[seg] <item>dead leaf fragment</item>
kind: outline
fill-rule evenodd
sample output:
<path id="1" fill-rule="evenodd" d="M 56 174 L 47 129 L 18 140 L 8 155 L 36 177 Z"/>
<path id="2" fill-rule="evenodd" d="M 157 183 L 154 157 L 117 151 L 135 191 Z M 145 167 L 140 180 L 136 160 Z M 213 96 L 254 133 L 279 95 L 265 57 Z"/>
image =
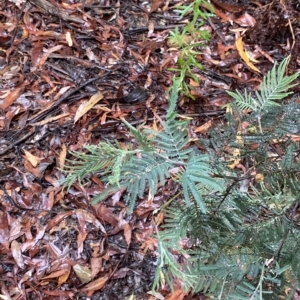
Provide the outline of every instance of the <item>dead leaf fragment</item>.
<path id="1" fill-rule="evenodd" d="M 21 248 L 19 244 L 15 239 L 13 242 L 12 240 L 11 247 L 12 255 L 18 266 L 22 269 L 26 268 L 25 267 L 25 266 L 21 252 Z"/>
<path id="2" fill-rule="evenodd" d="M 82 283 L 83 284 L 87 283 L 88 282 L 92 279 L 92 274 L 90 269 L 84 266 L 82 266 L 78 264 L 77 264 L 73 266 L 73 269 L 76 274 Z"/>
<path id="3" fill-rule="evenodd" d="M 98 228 L 104 233 L 106 233 L 106 231 L 102 224 L 99 221 L 93 214 L 89 212 L 84 210 L 79 209 L 73 212 L 76 213 L 77 217 L 80 216 L 87 222 L 94 224 L 97 228 Z"/>
<path id="4" fill-rule="evenodd" d="M 256 23 L 256 20 L 250 15 L 246 12 L 247 13 L 245 13 L 237 19 L 235 20 L 235 24 L 236 23 L 243 27 L 254 27 Z"/>
<path id="5" fill-rule="evenodd" d="M 34 126 L 42 126 L 48 123 L 59 120 L 61 118 L 65 117 L 69 115 L 69 113 L 63 113 L 65 114 L 61 114 L 57 116 L 51 117 L 48 118 L 39 122 L 33 123 L 31 124 Z"/>
<path id="6" fill-rule="evenodd" d="M 92 291 L 96 291 L 101 289 L 105 284 L 108 281 L 109 277 L 108 275 L 104 275 L 104 276 L 97 279 L 91 282 L 84 287 L 81 291 L 85 292 Z"/>
<path id="7" fill-rule="evenodd" d="M 129 248 L 131 242 L 132 232 L 130 225 L 125 221 L 124 220 L 120 220 L 120 224 L 124 231 L 124 235 L 126 242 Z"/>
<path id="8" fill-rule="evenodd" d="M 15 3 L 15 5 L 19 8 L 21 8 L 22 4 L 27 0 L 9 0 L 10 2 Z"/>
<path id="9" fill-rule="evenodd" d="M 259 69 L 254 66 L 250 60 L 253 60 L 250 57 L 250 56 L 244 48 L 243 41 L 242 42 L 242 37 L 239 37 L 235 43 L 239 54 L 243 60 L 247 65 L 249 68 L 255 71 L 260 73 Z"/>
<path id="10" fill-rule="evenodd" d="M 0 211 L 0 244 L 5 245 L 9 243 L 8 242 L 10 235 L 8 221 L 7 213 L 5 212 Z M 11 226 L 11 230 L 13 227 L 13 226 Z M 3 197 L 3 194 L 0 195 Z M 8 249 L 8 244 L 7 246 Z M 14 223 L 12 224 L 14 225 Z"/>
<path id="11" fill-rule="evenodd" d="M 71 33 L 68 31 L 66 34 L 66 40 L 68 44 L 69 47 L 72 47 L 73 45 L 72 36 L 71 38 Z"/>
<path id="12" fill-rule="evenodd" d="M 103 99 L 103 94 L 99 93 L 98 93 L 94 95 L 86 102 L 83 102 L 79 107 L 75 115 L 74 121 L 75 123 L 84 115 L 96 104 L 102 99 Z"/>
<path id="13" fill-rule="evenodd" d="M 47 60 L 51 53 L 55 52 L 61 49 L 62 47 L 63 49 L 63 45 L 59 45 L 55 46 L 51 48 L 45 53 L 43 55 L 39 61 L 38 66 L 39 67 L 41 67 Z M 33 68 L 33 71 L 35 71 L 35 68 Z"/>
<path id="14" fill-rule="evenodd" d="M 183 291 L 179 289 L 177 290 L 176 290 L 171 293 L 165 297 L 165 300 L 180 300 L 184 299 L 184 296 L 188 293 Z"/>
<path id="15" fill-rule="evenodd" d="M 164 0 L 154 0 L 152 1 L 152 5 L 150 11 L 151 12 L 153 12 L 157 10 L 164 2 Z"/>
<path id="16" fill-rule="evenodd" d="M 23 150 L 25 154 L 25 158 L 30 162 L 33 167 L 36 167 L 40 159 L 37 157 L 33 155 L 28 151 L 24 149 L 25 150 Z"/>
<path id="17" fill-rule="evenodd" d="M 99 272 L 100 272 L 102 268 L 102 264 L 103 258 L 101 257 L 92 257 L 91 260 L 91 274 L 93 279 Z"/>
<path id="18" fill-rule="evenodd" d="M 262 182 L 264 179 L 264 175 L 260 173 L 257 173 L 255 176 L 255 181 L 258 182 Z"/>
<path id="19" fill-rule="evenodd" d="M 64 169 L 65 161 L 67 153 L 67 148 L 65 144 L 62 144 L 62 149 L 59 155 L 58 162 L 58 164 L 59 168 L 63 170 Z"/>
<path id="20" fill-rule="evenodd" d="M 67 274 L 69 274 L 69 270 L 67 269 L 60 269 L 62 270 L 55 271 L 53 272 L 49 275 L 42 278 L 43 280 L 48 279 L 57 278 L 63 276 Z"/>
<path id="21" fill-rule="evenodd" d="M 26 81 L 22 83 L 22 84 L 15 88 L 15 90 L 14 90 L 7 95 L 2 104 L 0 104 L 0 109 L 2 109 L 4 110 L 14 103 L 16 101 L 23 91 L 24 87 L 25 87 L 27 83 Z"/>
<path id="22" fill-rule="evenodd" d="M 64 274 L 60 276 L 59 275 L 58 281 L 58 285 L 60 286 L 66 282 L 69 277 L 71 269 L 70 268 L 67 270 L 69 271 Z"/>
<path id="23" fill-rule="evenodd" d="M 203 133 L 201 134 L 207 133 L 207 131 L 211 128 L 212 124 L 212 121 L 210 120 L 208 121 L 202 125 L 196 128 L 195 128 L 194 132 L 197 133 Z"/>

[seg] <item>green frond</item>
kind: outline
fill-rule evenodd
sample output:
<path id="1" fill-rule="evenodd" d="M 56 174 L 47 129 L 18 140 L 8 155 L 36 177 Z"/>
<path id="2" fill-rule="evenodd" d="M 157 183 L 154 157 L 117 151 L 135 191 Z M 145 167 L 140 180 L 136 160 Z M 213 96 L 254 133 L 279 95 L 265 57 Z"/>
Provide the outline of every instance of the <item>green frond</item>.
<path id="1" fill-rule="evenodd" d="M 139 150 L 126 150 L 116 147 L 111 144 L 107 142 L 108 143 L 100 143 L 97 145 L 84 145 L 83 148 L 89 153 L 73 152 L 71 151 L 72 156 L 76 158 L 71 160 L 67 159 L 68 164 L 64 167 L 69 174 L 69 176 L 62 181 L 62 184 L 70 188 L 75 181 L 82 182 L 83 178 L 93 173 L 100 172 L 104 175 L 113 172 L 109 178 L 112 184 L 117 183 L 119 178 L 120 167 L 123 161 L 129 157 L 141 151 Z"/>
<path id="2" fill-rule="evenodd" d="M 165 182 L 165 179 L 170 177 L 169 170 L 171 168 L 172 164 L 166 160 L 159 157 L 154 156 L 144 151 L 140 156 L 134 156 L 122 166 L 122 172 L 120 175 L 120 182 L 125 184 L 127 188 L 127 194 L 125 198 L 126 202 L 128 202 L 128 211 L 132 212 L 135 202 L 138 197 L 142 198 L 147 187 L 151 195 L 155 195 L 157 191 L 159 183 L 164 186 Z"/>
<path id="3" fill-rule="evenodd" d="M 254 98 L 250 92 L 248 92 L 245 90 L 243 95 L 238 91 L 234 92 L 228 91 L 227 92 L 235 101 L 235 105 L 237 106 L 239 110 L 243 111 L 244 110 L 250 110 L 255 111 L 258 109 L 259 105 L 258 101 Z"/>
<path id="4" fill-rule="evenodd" d="M 181 83 L 181 79 L 176 77 L 174 77 L 169 100 L 169 107 L 166 115 L 166 119 L 173 119 L 173 117 L 177 103 L 178 96 Z M 176 26 L 177 30 L 179 29 Z"/>
<path id="5" fill-rule="evenodd" d="M 135 137 L 136 141 L 141 148 L 145 151 L 155 151 L 149 142 L 149 138 L 148 137 L 143 131 L 139 130 L 133 126 L 123 118 L 121 118 L 122 122 L 129 128 L 131 134 Z"/>
<path id="6" fill-rule="evenodd" d="M 183 162 L 187 159 L 189 154 L 192 150 L 186 147 L 190 141 L 188 135 L 187 129 L 189 121 L 180 121 L 176 120 L 174 115 L 174 117 L 168 119 L 164 124 L 164 131 L 160 132 L 155 131 L 151 130 L 146 131 L 156 136 L 153 140 L 153 143 L 156 149 L 159 149 L 159 153 L 163 156 L 167 157 L 171 160 L 179 162 Z"/>
<path id="7" fill-rule="evenodd" d="M 184 198 L 187 204 L 191 205 L 190 197 L 193 197 L 203 213 L 207 213 L 207 209 L 202 196 L 198 188 L 197 187 L 197 183 L 200 183 L 209 187 L 211 191 L 219 192 L 223 190 L 223 187 L 215 180 L 210 177 L 210 173 L 213 173 L 207 161 L 208 157 L 205 155 L 200 155 L 198 156 L 192 156 L 189 160 L 187 165 L 184 171 L 180 173 L 180 178 L 179 180 L 183 190 Z"/>
<path id="8" fill-rule="evenodd" d="M 300 105 L 296 97 L 290 100 L 285 98 L 290 94 L 289 90 L 299 73 L 289 76 L 285 75 L 288 58 L 272 69 L 264 78 L 259 92 L 252 93 L 228 92 L 234 99 L 232 105 L 233 113 L 226 113 L 225 122 L 213 129 L 205 139 L 198 141 L 206 151 L 192 149 L 188 131 L 188 121 L 180 119 L 176 114 L 176 105 L 178 94 L 184 85 L 184 77 L 175 77 L 170 93 L 170 106 L 160 131 L 136 129 L 125 120 L 123 120 L 134 138 L 133 144 L 123 145 L 102 142 L 97 145 L 85 146 L 82 152 L 72 152 L 72 159 L 67 161 L 66 172 L 70 173 L 63 183 L 69 187 L 76 181 L 84 184 L 91 173 L 99 175 L 106 186 L 104 190 L 92 199 L 93 204 L 106 199 L 120 189 L 124 190 L 123 199 L 127 204 L 129 214 L 133 211 L 136 201 L 143 198 L 147 195 L 154 196 L 160 186 L 164 186 L 167 179 L 176 182 L 181 189 L 177 197 L 166 202 L 167 207 L 164 212 L 164 224 L 157 229 L 159 259 L 154 282 L 154 289 L 167 282 L 171 287 L 174 279 L 179 278 L 183 283 L 184 288 L 189 289 L 193 292 L 201 292 L 212 299 L 291 299 L 300 286 L 300 252 L 294 250 L 300 248 L 300 221 L 299 217 L 300 147 L 299 137 L 300 127 Z M 235 149 L 239 154 L 239 161 L 243 168 L 232 168 L 230 162 L 237 158 Z M 238 134 L 242 141 L 237 141 Z M 253 111 L 245 113 L 244 109 Z"/>
<path id="9" fill-rule="evenodd" d="M 299 76 L 299 72 L 294 74 L 290 76 L 285 75 L 287 65 L 289 61 L 290 57 L 287 57 L 279 64 L 278 69 L 276 62 L 271 71 L 270 70 L 263 79 L 263 81 L 260 87 L 260 92 L 255 91 L 255 96 L 245 91 L 243 96 L 238 90 L 236 93 L 228 92 L 230 96 L 231 96 L 235 99 L 235 103 L 240 110 L 250 109 L 251 110 L 258 113 L 265 112 L 272 106 L 281 106 L 275 101 L 282 100 L 293 92 L 287 92 L 292 87 L 296 85 L 291 83 Z"/>

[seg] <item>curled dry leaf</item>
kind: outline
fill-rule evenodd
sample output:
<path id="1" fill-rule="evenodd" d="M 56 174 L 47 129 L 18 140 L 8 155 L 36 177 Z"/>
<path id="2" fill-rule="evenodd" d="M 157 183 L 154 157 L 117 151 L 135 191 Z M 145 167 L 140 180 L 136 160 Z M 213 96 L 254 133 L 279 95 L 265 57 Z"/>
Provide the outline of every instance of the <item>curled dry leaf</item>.
<path id="1" fill-rule="evenodd" d="M 75 115 L 74 123 L 75 121 L 75 123 L 84 115 L 96 104 L 102 99 L 103 99 L 103 94 L 99 93 L 98 93 L 94 95 L 86 102 L 83 102 L 79 107 Z"/>
<path id="2" fill-rule="evenodd" d="M 120 223 L 119 225 L 124 231 L 124 236 L 128 247 L 130 246 L 132 234 L 132 231 L 130 226 L 126 221 L 122 219 L 121 221 L 120 219 Z"/>
<path id="3" fill-rule="evenodd" d="M 63 113 L 65 114 L 60 114 L 60 115 L 48 118 L 39 122 L 33 123 L 31 124 L 34 126 L 42 126 L 46 124 L 57 120 L 61 118 L 65 117 L 69 115 L 69 113 Z"/>
<path id="4" fill-rule="evenodd" d="M 65 283 L 69 277 L 71 270 L 71 268 L 68 268 L 68 272 L 65 272 L 63 275 L 59 276 L 58 280 L 58 284 L 59 286 Z"/>
<path id="5" fill-rule="evenodd" d="M 77 216 L 81 216 L 85 221 L 93 224 L 98 228 L 104 233 L 106 233 L 106 231 L 104 227 L 102 225 L 96 218 L 94 215 L 87 211 L 80 209 L 79 209 L 75 211 Z"/>
<path id="6" fill-rule="evenodd" d="M 25 266 L 22 255 L 21 250 L 21 248 L 19 244 L 15 239 L 13 242 L 12 240 L 11 247 L 12 255 L 18 266 L 22 269 L 26 268 L 25 267 Z"/>
<path id="7" fill-rule="evenodd" d="M 236 23 L 243 27 L 251 27 L 255 26 L 256 22 L 256 20 L 250 15 L 247 12 L 245 13 L 237 19 L 235 20 L 235 24 Z"/>
<path id="8" fill-rule="evenodd" d="M 0 104 L 0 109 L 2 109 L 4 110 L 14 103 L 16 101 L 23 91 L 24 87 L 28 84 L 27 83 L 26 81 L 22 83 L 22 84 L 15 88 L 15 90 L 14 90 L 7 95 L 3 102 L 3 103 Z"/>
<path id="9" fill-rule="evenodd" d="M 260 73 L 260 70 L 256 67 L 253 64 L 250 60 L 251 60 L 250 56 L 244 48 L 243 41 L 242 42 L 242 37 L 239 37 L 235 43 L 239 54 L 243 60 L 247 65 L 249 68 L 255 71 Z"/>
<path id="10" fill-rule="evenodd" d="M 104 276 L 97 279 L 86 285 L 81 291 L 85 292 L 92 291 L 96 291 L 101 289 L 105 284 L 108 280 L 109 279 L 109 275 L 104 275 Z"/>
<path id="11" fill-rule="evenodd" d="M 8 221 L 7 214 L 4 212 L 0 211 L 0 244 L 4 245 L 8 244 L 8 242 L 10 235 Z M 1 197 L 3 197 L 3 195 L 1 192 Z M 11 228 L 12 230 L 12 225 Z"/>
<path id="12" fill-rule="evenodd" d="M 58 162 L 59 167 L 62 171 L 64 169 L 65 161 L 67 152 L 67 148 L 65 144 L 62 144 L 62 149 L 59 155 Z"/>
<path id="13" fill-rule="evenodd" d="M 164 4 L 164 0 L 154 0 L 152 1 L 152 5 L 150 11 L 150 12 L 154 12 L 155 11 Z"/>
<path id="14" fill-rule="evenodd" d="M 43 280 L 55 278 L 58 278 L 65 275 L 65 274 L 69 274 L 69 270 L 67 269 L 60 269 L 62 270 L 55 271 L 53 272 L 49 275 L 42 278 Z"/>
<path id="15" fill-rule="evenodd" d="M 171 293 L 167 296 L 166 295 L 165 300 L 183 300 L 185 295 L 188 293 L 183 291 L 179 289 L 177 290 L 176 290 Z"/>
<path id="16" fill-rule="evenodd" d="M 39 158 L 33 155 L 28 151 L 24 149 L 25 150 L 23 150 L 25 154 L 24 158 L 25 158 L 30 162 L 33 167 L 36 167 L 38 163 L 40 160 Z"/>
<path id="17" fill-rule="evenodd" d="M 55 46 L 49 49 L 41 58 L 38 63 L 38 67 L 41 67 L 46 61 L 50 55 L 52 53 L 59 50 L 64 46 L 62 45 L 58 45 L 56 46 Z M 35 71 L 34 69 L 33 71 Z"/>

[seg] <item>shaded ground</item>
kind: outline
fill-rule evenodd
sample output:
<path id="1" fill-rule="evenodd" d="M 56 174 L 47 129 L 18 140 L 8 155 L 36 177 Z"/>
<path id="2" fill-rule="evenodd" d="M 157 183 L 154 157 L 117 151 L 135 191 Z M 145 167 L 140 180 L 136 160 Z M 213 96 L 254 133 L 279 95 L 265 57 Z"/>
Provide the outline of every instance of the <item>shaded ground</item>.
<path id="1" fill-rule="evenodd" d="M 119 117 L 125 117 L 131 124 L 156 127 L 164 117 L 168 104 L 166 92 L 171 85 L 174 72 L 168 69 L 176 67 L 180 52 L 178 46 L 168 44 L 169 32 L 177 26 L 182 27 L 192 17 L 191 13 L 181 19 L 176 10 L 176 2 L 153 1 L 152 5 L 139 1 L 77 1 L 55 2 L 57 9 L 45 5 L 39 0 L 31 0 L 17 6 L 18 2 L 3 0 L 0 4 L 0 109 L 0 164 L 1 203 L 0 220 L 0 294 L 16 299 L 103 299 L 124 299 L 133 295 L 138 299 L 153 299 L 151 288 L 155 272 L 157 241 L 152 236 L 155 232 L 155 218 L 152 212 L 175 194 L 177 186 L 169 181 L 152 200 L 146 196 L 140 200 L 133 215 L 126 215 L 126 206 L 122 201 L 123 190 L 109 197 L 105 203 L 92 206 L 88 203 L 92 197 L 105 189 L 101 179 L 93 174 L 85 187 L 75 184 L 68 192 L 62 189 L 59 182 L 65 175 L 62 171 L 69 150 L 81 150 L 83 144 L 107 140 L 127 143 L 132 139 Z M 288 72 L 293 73 L 299 68 L 299 1 L 257 1 L 249 5 L 248 1 L 230 2 L 213 0 L 217 17 L 211 17 L 203 27 L 212 34 L 211 42 L 199 49 L 198 60 L 204 67 L 204 71 L 198 68 L 192 69 L 200 83 L 187 78 L 194 100 L 184 96 L 179 99 L 177 112 L 193 118 L 190 130 L 191 137 L 207 134 L 207 130 L 222 119 L 224 112 L 223 105 L 230 101 L 226 89 L 256 89 L 266 71 L 271 69 L 273 62 L 292 54 Z M 235 42 L 246 28 L 243 38 L 246 51 L 258 61 L 255 65 L 261 73 L 253 71 L 242 59 Z M 101 93 L 102 99 L 78 119 L 80 105 L 97 93 Z M 162 299 L 171 299 L 170 289 L 166 287 L 157 292 Z M 182 293 L 175 299 L 192 298 Z"/>

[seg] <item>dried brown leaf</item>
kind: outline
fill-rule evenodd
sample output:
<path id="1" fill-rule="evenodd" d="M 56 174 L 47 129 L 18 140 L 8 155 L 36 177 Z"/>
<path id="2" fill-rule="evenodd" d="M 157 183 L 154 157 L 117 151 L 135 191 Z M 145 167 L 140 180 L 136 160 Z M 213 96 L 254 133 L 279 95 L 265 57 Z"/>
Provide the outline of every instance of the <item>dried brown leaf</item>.
<path id="1" fill-rule="evenodd" d="M 58 162 L 58 167 L 62 170 L 64 169 L 66 156 L 67 152 L 67 148 L 65 144 L 63 144 L 62 147 L 62 149 L 59 155 Z"/>
<path id="2" fill-rule="evenodd" d="M 100 205 L 95 205 L 96 209 L 97 215 L 100 219 L 106 222 L 114 227 L 115 227 L 118 225 L 119 219 L 115 214 L 102 203 L 98 204 Z"/>
<path id="3" fill-rule="evenodd" d="M 67 211 L 69 212 L 64 212 L 60 214 L 59 214 L 53 218 L 48 221 L 46 229 L 47 231 L 52 228 L 56 225 L 63 221 L 65 218 L 69 216 L 74 214 L 74 211 Z"/>
<path id="4" fill-rule="evenodd" d="M 13 240 L 11 244 L 11 247 L 12 255 L 18 266 L 22 269 L 26 268 L 25 267 L 25 266 L 22 255 L 21 250 L 21 248 L 19 244 L 16 240 Z"/>
<path id="5" fill-rule="evenodd" d="M 171 293 L 165 297 L 165 300 L 180 300 L 184 299 L 184 296 L 188 293 L 183 291 L 179 289 L 177 290 L 176 290 Z"/>
<path id="6" fill-rule="evenodd" d="M 105 229 L 100 222 L 96 218 L 93 214 L 85 210 L 79 209 L 75 211 L 78 218 L 78 215 L 81 215 L 84 220 L 95 225 L 98 228 L 104 233 L 106 233 L 106 231 Z"/>
<path id="7" fill-rule="evenodd" d="M 236 41 L 236 43 L 235 43 L 239 54 L 244 61 L 250 69 L 254 70 L 255 71 L 260 73 L 260 72 L 258 68 L 254 66 L 250 60 L 250 58 L 249 54 L 245 51 L 242 39 L 242 37 L 239 37 Z"/>
<path id="8" fill-rule="evenodd" d="M 103 99 L 103 94 L 99 93 L 98 93 L 94 95 L 86 102 L 83 102 L 79 107 L 75 115 L 74 121 L 75 123 L 84 115 L 96 104 L 102 99 Z"/>
<path id="9" fill-rule="evenodd" d="M 128 247 L 130 246 L 132 234 L 132 230 L 130 226 L 125 220 L 121 220 L 120 222 L 121 224 L 119 225 L 123 228 L 124 232 L 124 236 Z"/>
<path id="10" fill-rule="evenodd" d="M 109 279 L 109 275 L 107 274 L 95 280 L 85 286 L 81 291 L 85 292 L 92 291 L 96 291 L 102 289 L 105 284 L 108 280 Z"/>
<path id="11" fill-rule="evenodd" d="M 165 1 L 163 0 L 153 0 L 152 3 L 151 7 L 150 12 L 154 12 L 155 11 L 164 4 Z"/>
<path id="12" fill-rule="evenodd" d="M 207 133 L 208 129 L 210 129 L 212 125 L 212 120 L 210 120 L 208 121 L 202 125 L 194 129 L 195 134 L 196 133 L 200 133 L 199 132 L 203 134 Z"/>
<path id="13" fill-rule="evenodd" d="M 55 271 L 48 275 L 42 278 L 44 280 L 53 278 L 57 278 L 62 276 L 66 274 L 69 274 L 70 271 L 67 269 L 60 269 L 62 270 Z"/>
<path id="14" fill-rule="evenodd" d="M 28 151 L 24 149 L 25 150 L 23 150 L 25 154 L 24 158 L 25 158 L 30 162 L 33 167 L 36 167 L 39 162 L 41 159 L 38 157 L 33 155 Z"/>
<path id="15" fill-rule="evenodd" d="M 76 214 L 79 224 L 79 231 L 77 237 L 77 242 L 78 250 L 77 248 L 78 256 L 79 258 L 80 256 L 80 255 L 83 251 L 83 244 L 86 238 L 87 234 L 85 220 L 82 213 L 77 212 Z"/>
<path id="16" fill-rule="evenodd" d="M 60 119 L 69 115 L 69 113 L 66 113 L 62 114 L 52 117 L 46 119 L 39 122 L 33 123 L 30 125 L 35 126 L 41 126 L 51 122 L 56 121 Z"/>
<path id="17" fill-rule="evenodd" d="M 50 54 L 59 50 L 64 47 L 62 46 L 64 45 L 59 45 L 55 46 L 51 48 L 45 53 L 43 55 L 39 61 L 38 66 L 39 67 L 41 67 L 46 61 L 50 55 Z M 32 70 L 32 71 L 36 71 L 34 70 L 36 69 Z"/>
<path id="18" fill-rule="evenodd" d="M 10 235 L 8 224 L 7 213 L 5 212 L 0 211 L 0 244 L 8 244 L 9 239 Z"/>
<path id="19" fill-rule="evenodd" d="M 67 270 L 69 271 L 64 274 L 60 276 L 59 275 L 58 281 L 58 285 L 60 286 L 66 282 L 69 277 L 71 270 L 71 268 L 70 268 Z"/>
<path id="20" fill-rule="evenodd" d="M 102 268 L 103 258 L 101 257 L 92 257 L 91 260 L 91 270 L 92 278 L 93 278 L 101 271 L 103 267 Z"/>
<path id="21" fill-rule="evenodd" d="M 26 80 L 25 82 L 24 82 L 7 95 L 2 104 L 0 104 L 0 109 L 2 109 L 4 110 L 14 103 L 21 94 L 23 92 L 24 88 L 27 84 Z"/>
<path id="22" fill-rule="evenodd" d="M 256 22 L 256 20 L 250 15 L 247 12 L 245 13 L 237 19 L 235 20 L 235 24 L 236 23 L 243 27 L 251 27 L 255 26 Z"/>

